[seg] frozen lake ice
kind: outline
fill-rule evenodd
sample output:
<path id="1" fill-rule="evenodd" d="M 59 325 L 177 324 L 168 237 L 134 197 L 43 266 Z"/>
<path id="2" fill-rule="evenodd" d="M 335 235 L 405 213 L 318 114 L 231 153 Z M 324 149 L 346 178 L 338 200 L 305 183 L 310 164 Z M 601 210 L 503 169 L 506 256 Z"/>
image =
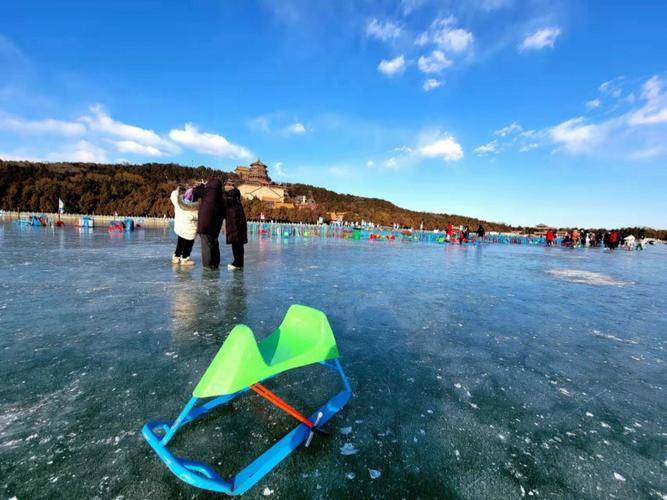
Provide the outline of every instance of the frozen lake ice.
<path id="1" fill-rule="evenodd" d="M 242 272 L 173 268 L 169 260 L 175 240 L 169 232 L 158 230 L 122 234 L 41 228 L 21 229 L 5 223 L 0 232 L 0 498 L 196 498 L 208 496 L 174 478 L 141 437 L 140 429 L 147 420 L 174 419 L 233 324 L 246 322 L 260 339 L 276 327 L 292 302 L 321 308 L 329 317 L 354 394 L 350 404 L 326 425 L 333 435 L 296 451 L 246 495 L 251 498 L 435 497 L 446 498 L 665 498 L 667 491 L 666 364 L 667 314 L 667 246 L 638 252 L 490 245 L 479 247 L 331 240 L 252 240 L 246 248 L 246 269 Z M 171 443 L 179 454 L 213 464 L 227 478 L 292 428 L 295 423 L 259 398 L 249 394 L 181 431 Z M 268 385 L 298 408 L 310 411 L 336 390 L 335 380 L 319 376 L 322 371 L 309 368 L 286 373 Z M 229 248 L 223 245 L 223 262 L 231 260 Z"/>

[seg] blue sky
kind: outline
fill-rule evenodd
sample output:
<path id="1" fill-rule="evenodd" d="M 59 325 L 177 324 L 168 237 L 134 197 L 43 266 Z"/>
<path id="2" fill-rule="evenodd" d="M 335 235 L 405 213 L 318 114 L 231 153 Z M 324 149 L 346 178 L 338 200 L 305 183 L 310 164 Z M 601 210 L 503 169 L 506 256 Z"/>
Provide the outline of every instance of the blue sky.
<path id="1" fill-rule="evenodd" d="M 0 9 L 0 158 L 143 163 L 149 161 L 201 164 L 227 170 L 261 157 L 276 181 L 310 183 L 343 192 L 385 198 L 407 208 L 463 214 L 512 223 L 605 226 L 636 225 L 667 226 L 667 2 L 616 2 L 485 0 L 462 2 L 407 0 L 397 2 L 285 0 L 273 2 L 192 1 L 4 2 Z"/>

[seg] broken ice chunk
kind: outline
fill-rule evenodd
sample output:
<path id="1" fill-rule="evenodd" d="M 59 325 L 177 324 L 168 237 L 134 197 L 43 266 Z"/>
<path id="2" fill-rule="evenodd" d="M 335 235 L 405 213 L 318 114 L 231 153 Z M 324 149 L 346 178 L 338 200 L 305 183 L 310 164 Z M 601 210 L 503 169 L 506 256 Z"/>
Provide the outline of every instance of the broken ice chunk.
<path id="1" fill-rule="evenodd" d="M 340 449 L 340 453 L 345 456 L 357 454 L 358 450 L 352 443 L 345 443 Z"/>
<path id="2" fill-rule="evenodd" d="M 380 477 L 381 476 L 381 472 L 379 470 L 371 469 L 369 467 L 369 474 L 371 479 L 376 479 Z"/>

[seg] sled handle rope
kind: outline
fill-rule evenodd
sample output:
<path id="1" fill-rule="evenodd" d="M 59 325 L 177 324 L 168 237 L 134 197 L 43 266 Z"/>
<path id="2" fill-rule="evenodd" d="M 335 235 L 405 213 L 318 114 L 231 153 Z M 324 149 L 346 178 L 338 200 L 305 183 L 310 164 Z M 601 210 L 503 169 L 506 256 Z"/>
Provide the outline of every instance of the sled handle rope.
<path id="1" fill-rule="evenodd" d="M 311 431 L 306 443 L 306 447 L 308 447 L 313 437 L 314 433 L 325 436 L 330 435 L 327 432 L 317 427 L 322 416 L 321 412 L 318 413 L 315 423 L 311 422 L 309 419 L 270 390 L 260 383 L 255 383 L 249 387 L 255 392 L 300 422 L 309 427 Z"/>

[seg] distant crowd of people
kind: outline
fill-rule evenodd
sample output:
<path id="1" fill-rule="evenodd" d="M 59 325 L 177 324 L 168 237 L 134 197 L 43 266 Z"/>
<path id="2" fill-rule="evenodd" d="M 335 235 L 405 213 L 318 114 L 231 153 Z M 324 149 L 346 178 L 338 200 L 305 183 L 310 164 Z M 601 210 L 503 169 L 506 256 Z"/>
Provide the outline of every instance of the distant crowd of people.
<path id="1" fill-rule="evenodd" d="M 458 232 L 455 232 L 453 225 L 449 223 L 445 232 L 447 240 L 452 241 L 458 241 L 459 244 L 461 244 L 469 242 L 471 238 L 471 232 L 469 226 L 467 225 L 459 227 Z M 478 229 L 472 234 L 476 234 L 478 239 L 482 240 L 485 236 L 486 232 L 485 228 L 479 223 Z"/>
<path id="2" fill-rule="evenodd" d="M 614 229 L 610 231 L 603 230 L 591 231 L 584 229 L 573 229 L 567 231 L 560 244 L 565 247 L 596 247 L 603 246 L 612 250 L 616 249 L 624 243 L 629 244 L 628 240 L 632 240 L 632 245 L 634 246 L 635 236 L 628 231 L 624 230 Z M 557 233 L 549 228 L 545 236 L 547 246 L 555 246 L 557 239 Z M 637 245 L 642 247 L 645 239 L 644 231 L 640 230 Z"/>
<path id="3" fill-rule="evenodd" d="M 233 261 L 227 266 L 229 270 L 243 269 L 244 263 L 244 246 L 247 242 L 247 221 L 241 201 L 241 194 L 230 178 L 224 184 L 216 178 L 205 183 L 196 182 L 186 186 L 178 186 L 171 194 L 170 198 L 174 208 L 174 230 L 177 236 L 176 248 L 171 263 L 186 266 L 195 265 L 190 257 L 196 236 L 200 236 L 202 265 L 211 269 L 218 269 L 221 259 L 218 239 L 224 222 L 226 243 L 232 247 Z"/>

